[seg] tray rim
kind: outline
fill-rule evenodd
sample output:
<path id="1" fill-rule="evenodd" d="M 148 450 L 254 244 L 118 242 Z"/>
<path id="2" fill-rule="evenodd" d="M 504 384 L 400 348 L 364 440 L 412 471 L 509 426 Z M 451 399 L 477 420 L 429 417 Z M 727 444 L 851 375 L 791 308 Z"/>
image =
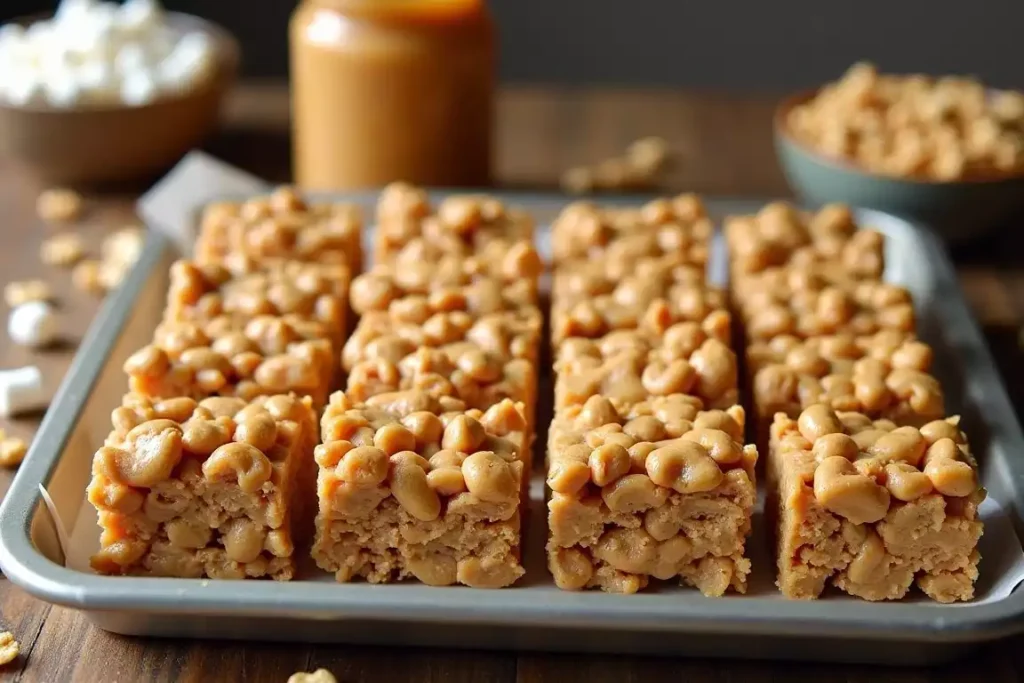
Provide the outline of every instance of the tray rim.
<path id="1" fill-rule="evenodd" d="M 768 608 L 751 610 L 750 603 L 738 596 L 710 599 L 688 594 L 661 601 L 656 592 L 630 596 L 544 590 L 544 601 L 522 600 L 523 587 L 490 592 L 458 587 L 441 590 L 412 584 L 332 584 L 329 591 L 310 589 L 311 582 L 220 581 L 188 579 L 99 576 L 73 570 L 52 562 L 35 549 L 30 538 L 33 515 L 41 500 L 40 488 L 50 480 L 76 423 L 144 285 L 171 244 L 159 231 L 150 230 L 141 255 L 122 287 L 107 298 L 85 337 L 0 508 L 0 566 L 11 581 L 39 599 L 88 611 L 118 611 L 176 615 L 202 614 L 211 617 L 261 617 L 291 619 L 346 620 L 521 627 L 543 624 L 554 628 L 588 630 L 625 629 L 642 632 L 694 632 L 852 639 L 860 638 L 923 642 L 980 643 L 1024 631 L 1024 589 L 989 604 L 875 603 L 844 602 L 842 620 L 834 616 L 835 601 L 772 601 Z M 874 216 L 913 232 L 931 262 L 942 316 L 957 319 L 957 350 L 972 348 L 972 372 L 965 382 L 965 393 L 983 412 L 994 443 L 1001 443 L 1008 453 L 1024 452 L 1024 436 L 984 338 L 964 299 L 945 247 L 933 232 L 908 220 L 879 211 L 857 208 L 857 216 L 869 224 Z M 574 198 L 555 193 L 491 191 L 512 205 L 570 203 Z M 708 196 L 703 199 L 714 213 L 747 211 L 768 201 L 750 198 Z M 339 200 L 369 201 L 376 193 L 311 193 Z M 1024 463 L 1005 458 L 1019 490 L 1024 492 Z M 626 205 L 651 198 L 647 195 L 596 199 L 604 204 Z"/>

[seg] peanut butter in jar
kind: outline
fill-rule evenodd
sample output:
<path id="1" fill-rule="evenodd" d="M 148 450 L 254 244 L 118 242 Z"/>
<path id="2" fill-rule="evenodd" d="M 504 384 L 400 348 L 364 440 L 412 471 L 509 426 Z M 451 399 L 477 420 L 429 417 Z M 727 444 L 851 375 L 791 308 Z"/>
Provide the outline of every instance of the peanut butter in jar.
<path id="1" fill-rule="evenodd" d="M 397 180 L 432 186 L 465 187 L 489 185 L 495 72 L 495 30 L 484 0 L 303 0 L 293 15 L 291 25 L 291 73 L 295 180 L 307 189 L 348 189 L 378 186 Z"/>

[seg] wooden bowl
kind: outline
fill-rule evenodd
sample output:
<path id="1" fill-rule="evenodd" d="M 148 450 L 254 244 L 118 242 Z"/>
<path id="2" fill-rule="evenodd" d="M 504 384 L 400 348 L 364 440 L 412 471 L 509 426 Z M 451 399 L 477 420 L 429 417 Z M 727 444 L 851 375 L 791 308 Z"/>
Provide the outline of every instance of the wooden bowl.
<path id="1" fill-rule="evenodd" d="M 0 153 L 47 185 L 77 186 L 129 182 L 155 176 L 175 163 L 187 152 L 201 143 L 217 126 L 224 97 L 236 77 L 240 60 L 240 49 L 237 41 L 227 31 L 212 23 L 191 15 L 170 12 L 167 16 L 171 26 L 182 31 L 203 31 L 212 37 L 218 54 L 215 73 L 189 92 L 163 96 L 143 106 L 109 105 L 60 108 L 44 105 L 16 106 L 0 101 Z"/>
<path id="2" fill-rule="evenodd" d="M 806 203 L 814 205 L 837 202 L 885 211 L 928 225 L 950 242 L 960 242 L 975 238 L 1002 226 L 1024 212 L 1024 174 L 1004 174 L 950 181 L 944 181 L 888 176 L 868 171 L 849 160 L 830 157 L 796 139 L 787 125 L 789 112 L 798 105 L 808 101 L 818 93 L 814 90 L 800 93 L 783 101 L 776 111 L 774 122 L 775 148 L 781 167 L 792 190 Z"/>

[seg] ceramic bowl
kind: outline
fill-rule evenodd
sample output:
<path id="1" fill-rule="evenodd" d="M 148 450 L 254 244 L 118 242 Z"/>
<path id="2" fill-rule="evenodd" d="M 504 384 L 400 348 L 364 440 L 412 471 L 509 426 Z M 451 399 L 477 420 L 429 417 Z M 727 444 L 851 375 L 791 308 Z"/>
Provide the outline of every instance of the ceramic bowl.
<path id="1" fill-rule="evenodd" d="M 1024 214 L 1024 174 L 944 182 L 887 176 L 867 171 L 849 161 L 829 157 L 797 140 L 787 128 L 788 114 L 795 107 L 811 99 L 818 91 L 808 91 L 786 99 L 777 109 L 774 120 L 774 135 L 776 151 L 781 167 L 791 188 L 803 202 L 814 205 L 837 202 L 884 211 L 928 225 L 952 243 L 972 239 L 1008 223 L 1011 219 Z"/>
<path id="2" fill-rule="evenodd" d="M 163 96 L 142 106 L 110 105 L 61 108 L 40 104 L 18 106 L 0 101 L 0 154 L 27 171 L 43 184 L 74 186 L 129 182 L 157 175 L 171 166 L 187 152 L 200 144 L 217 126 L 222 103 L 237 74 L 240 60 L 240 46 L 229 33 L 215 24 L 191 15 L 168 13 L 171 26 L 182 31 L 202 30 L 213 38 L 218 51 L 217 66 L 212 76 L 188 92 Z"/>

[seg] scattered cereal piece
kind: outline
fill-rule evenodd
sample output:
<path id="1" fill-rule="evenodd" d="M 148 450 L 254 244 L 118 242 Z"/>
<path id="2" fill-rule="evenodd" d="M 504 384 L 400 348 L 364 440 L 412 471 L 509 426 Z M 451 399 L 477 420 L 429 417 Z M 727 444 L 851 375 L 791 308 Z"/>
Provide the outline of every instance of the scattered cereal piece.
<path id="1" fill-rule="evenodd" d="M 669 158 L 668 145 L 664 139 L 654 136 L 637 139 L 626 150 L 624 155 L 606 159 L 592 166 L 581 166 L 568 169 L 560 178 L 560 183 L 564 191 L 573 194 L 581 194 L 597 190 L 607 190 L 612 191 L 649 189 L 657 185 L 659 177 Z"/>
<path id="2" fill-rule="evenodd" d="M 32 301 L 48 301 L 53 299 L 52 290 L 46 281 L 38 279 L 14 281 L 7 284 L 4 289 L 4 298 L 7 305 L 13 307 Z"/>
<path id="3" fill-rule="evenodd" d="M 65 189 L 50 189 L 41 193 L 37 200 L 37 213 L 44 221 L 53 222 L 73 222 L 81 216 L 83 205 L 83 199 L 76 191 Z"/>
<path id="4" fill-rule="evenodd" d="M 130 226 L 110 234 L 104 239 L 101 251 L 103 261 L 129 265 L 134 264 L 141 252 L 144 240 L 144 234 L 141 228 L 134 226 Z"/>
<path id="5" fill-rule="evenodd" d="M 321 668 L 312 673 L 300 672 L 295 673 L 290 676 L 287 683 L 338 683 L 337 680 L 331 672 L 326 669 Z"/>
<path id="6" fill-rule="evenodd" d="M 106 290 L 100 277 L 101 267 L 101 261 L 94 259 L 84 259 L 75 265 L 72 272 L 72 280 L 73 284 L 78 290 L 98 295 L 104 294 Z"/>
<path id="7" fill-rule="evenodd" d="M 11 340 L 17 344 L 32 348 L 39 348 L 51 345 L 57 340 L 60 334 L 58 317 L 52 306 L 44 301 L 29 301 L 14 308 L 9 315 L 8 324 L 8 334 Z"/>
<path id="8" fill-rule="evenodd" d="M 626 150 L 626 157 L 631 165 L 649 175 L 654 175 L 661 171 L 668 160 L 669 152 L 667 142 L 661 137 L 651 136 L 634 141 Z"/>
<path id="9" fill-rule="evenodd" d="M 51 397 L 46 393 L 39 368 L 35 366 L 27 366 L 17 369 L 0 371 L 0 417 L 9 417 L 45 408 L 48 404 Z"/>
<path id="10" fill-rule="evenodd" d="M 14 437 L 0 439 L 0 467 L 9 468 L 14 468 L 20 465 L 26 455 L 28 448 L 28 444 L 22 439 Z M 2 634 L 0 634 L 0 659 L 2 659 L 3 645 L 2 639 Z"/>
<path id="11" fill-rule="evenodd" d="M 583 194 L 594 190 L 594 179 L 592 170 L 589 167 L 582 166 L 570 168 L 561 175 L 560 184 L 565 191 L 572 194 Z"/>
<path id="12" fill-rule="evenodd" d="M 19 644 L 10 631 L 0 632 L 0 666 L 8 664 L 14 661 L 19 656 Z"/>
<path id="13" fill-rule="evenodd" d="M 84 255 L 84 243 L 80 235 L 76 233 L 63 233 L 54 236 L 44 241 L 41 246 L 40 256 L 43 263 L 47 265 L 70 266 L 79 261 Z"/>

